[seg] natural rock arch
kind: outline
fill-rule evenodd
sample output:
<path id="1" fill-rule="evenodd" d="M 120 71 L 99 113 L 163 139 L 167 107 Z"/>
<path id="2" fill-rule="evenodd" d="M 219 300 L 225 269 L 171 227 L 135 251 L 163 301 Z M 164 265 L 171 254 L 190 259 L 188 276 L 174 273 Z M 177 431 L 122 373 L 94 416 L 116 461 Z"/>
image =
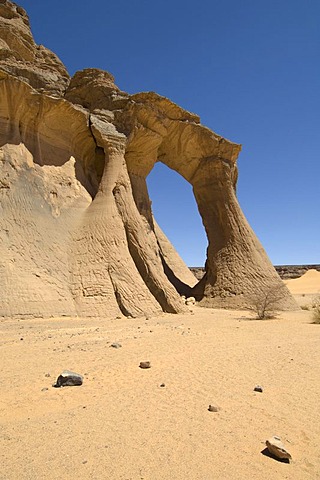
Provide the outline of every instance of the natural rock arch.
<path id="1" fill-rule="evenodd" d="M 141 204 L 148 206 L 148 196 L 144 183 L 147 176 L 156 161 L 160 161 L 183 176 L 191 184 L 208 239 L 206 273 L 202 281 L 190 292 L 205 306 L 244 307 L 247 303 L 248 298 L 254 291 L 265 288 L 270 284 L 281 283 L 265 252 L 247 222 L 239 206 L 235 192 L 238 173 L 236 163 L 237 157 L 240 151 L 240 146 L 226 140 L 199 124 L 199 118 L 184 111 L 167 100 L 153 93 L 146 93 L 134 96 L 136 102 L 143 102 L 143 107 L 137 105 L 135 115 L 139 122 L 136 136 L 132 135 L 126 151 L 126 163 L 131 180 L 134 198 L 138 196 L 138 192 L 145 192 L 145 200 Z M 144 215 L 151 217 L 151 211 L 146 215 L 144 206 Z"/>
<path id="2" fill-rule="evenodd" d="M 112 75 L 98 69 L 87 69 L 79 72 L 70 80 L 64 67 L 53 53 L 35 44 L 30 32 L 28 18 L 24 10 L 7 0 L 1 0 L 0 9 L 3 38 L 0 71 L 0 154 L 1 177 L 0 200 L 1 215 L 0 254 L 0 272 L 2 288 L 0 315 L 71 315 L 94 316 L 158 314 L 162 311 L 174 313 L 187 310 L 177 290 L 194 295 L 203 306 L 245 307 L 250 294 L 272 283 L 282 285 L 280 280 L 242 213 L 235 195 L 237 176 L 236 160 L 241 147 L 224 139 L 200 124 L 199 117 L 182 109 L 169 100 L 154 93 L 142 93 L 130 96 L 116 87 Z M 145 179 L 156 161 L 161 161 L 184 177 L 192 186 L 208 238 L 206 273 L 203 279 L 191 289 L 188 285 L 193 277 L 155 223 L 152 214 Z M 293 308 L 294 303 L 288 291 L 282 307 Z"/>

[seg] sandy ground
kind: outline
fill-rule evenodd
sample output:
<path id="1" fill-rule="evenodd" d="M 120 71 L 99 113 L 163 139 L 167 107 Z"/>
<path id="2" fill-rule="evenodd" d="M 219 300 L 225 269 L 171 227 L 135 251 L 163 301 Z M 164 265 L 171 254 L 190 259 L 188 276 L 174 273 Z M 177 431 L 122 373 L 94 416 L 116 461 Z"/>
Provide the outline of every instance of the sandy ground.
<path id="1" fill-rule="evenodd" d="M 320 479 L 320 325 L 312 325 L 311 312 L 304 310 L 282 314 L 275 320 L 257 321 L 247 312 L 194 308 L 194 315 L 165 315 L 150 319 L 62 319 L 4 320 L 0 323 L 1 339 L 1 381 L 0 480 L 41 479 L 182 480 L 247 480 L 251 478 L 262 480 L 297 480 Z M 280 462 L 263 454 L 265 440 L 274 434 L 279 435 L 294 459 L 290 464 Z M 60 372 L 66 368 L 84 374 L 83 386 L 57 389 L 51 386 Z M 139 361 L 150 360 L 152 367 L 147 370 L 139 369 Z M 221 407 L 217 413 L 207 411 L 209 403 Z M 252 391 L 257 384 L 264 386 L 263 394 Z M 110 347 L 112 342 L 120 342 L 122 347 L 117 349 Z"/>

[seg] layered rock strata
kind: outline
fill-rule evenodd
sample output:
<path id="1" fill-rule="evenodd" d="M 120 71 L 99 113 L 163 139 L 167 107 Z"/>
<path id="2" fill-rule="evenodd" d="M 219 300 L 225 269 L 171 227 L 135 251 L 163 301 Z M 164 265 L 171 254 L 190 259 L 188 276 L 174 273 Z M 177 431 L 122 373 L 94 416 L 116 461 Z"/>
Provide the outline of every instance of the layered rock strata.
<path id="1" fill-rule="evenodd" d="M 30 29 L 28 17 L 22 8 L 7 0 L 0 0 L 0 279 L 2 287 L 0 306 L 0 316 L 109 316 L 121 314 L 134 316 L 156 314 L 162 311 L 173 313 L 187 311 L 180 295 L 194 295 L 203 306 L 244 307 L 252 292 L 281 282 L 241 211 L 235 195 L 237 176 L 236 162 L 240 147 L 202 126 L 199 117 L 182 109 L 169 100 L 154 93 L 125 94 L 115 84 L 111 74 L 97 69 L 87 69 L 76 73 L 71 80 L 61 61 L 49 50 L 35 44 Z M 209 242 L 205 277 L 198 283 L 153 219 L 146 179 L 154 165 L 159 160 L 179 173 L 192 185 Z M 294 308 L 294 303 L 288 291 L 282 308 Z"/>

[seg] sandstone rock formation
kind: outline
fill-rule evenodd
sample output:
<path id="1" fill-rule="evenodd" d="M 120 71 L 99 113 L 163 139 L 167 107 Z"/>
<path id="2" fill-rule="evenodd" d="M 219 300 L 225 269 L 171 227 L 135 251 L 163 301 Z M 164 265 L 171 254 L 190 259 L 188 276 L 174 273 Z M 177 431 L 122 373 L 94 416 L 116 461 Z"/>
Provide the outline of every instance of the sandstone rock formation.
<path id="1" fill-rule="evenodd" d="M 156 314 L 162 311 L 174 313 L 188 311 L 179 295 L 194 296 L 204 306 L 245 307 L 249 293 L 280 280 L 243 215 L 236 199 L 237 159 L 241 147 L 228 141 L 201 125 L 199 117 L 182 109 L 166 98 L 151 92 L 129 95 L 119 89 L 109 73 L 96 69 L 88 69 L 78 72 L 70 79 L 65 67 L 52 52 L 34 43 L 26 12 L 10 0 L 0 0 L 0 247 L 0 316 L 54 316 L 67 315 L 95 316 Z M 205 276 L 198 284 L 154 221 L 145 178 L 158 160 L 182 175 L 192 186 L 209 242 Z M 289 292 L 282 307 L 293 308 L 294 304 Z"/>

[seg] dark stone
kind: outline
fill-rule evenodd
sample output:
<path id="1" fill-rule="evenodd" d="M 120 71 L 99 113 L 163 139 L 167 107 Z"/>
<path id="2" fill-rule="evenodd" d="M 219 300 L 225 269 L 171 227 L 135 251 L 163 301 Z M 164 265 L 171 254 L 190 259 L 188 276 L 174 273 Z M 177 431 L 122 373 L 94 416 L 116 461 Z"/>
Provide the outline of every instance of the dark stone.
<path id="1" fill-rule="evenodd" d="M 257 385 L 256 387 L 255 385 L 254 391 L 257 392 L 263 393 L 263 387 L 259 385 Z"/>
<path id="2" fill-rule="evenodd" d="M 219 411 L 219 407 L 213 405 L 209 405 L 208 410 L 208 411 L 213 412 L 217 412 Z"/>
<path id="3" fill-rule="evenodd" d="M 152 367 L 151 366 L 150 361 L 143 361 L 145 362 L 140 362 L 140 363 L 139 367 L 143 369 L 147 369 Z"/>
<path id="4" fill-rule="evenodd" d="M 59 376 L 57 379 L 56 384 L 52 385 L 57 388 L 67 386 L 78 386 L 82 385 L 83 381 L 83 376 L 77 373 L 69 371 L 63 371 Z"/>
<path id="5" fill-rule="evenodd" d="M 123 346 L 119 343 L 115 343 L 117 342 L 113 343 L 109 346 L 115 348 L 117 349 L 122 347 Z"/>

